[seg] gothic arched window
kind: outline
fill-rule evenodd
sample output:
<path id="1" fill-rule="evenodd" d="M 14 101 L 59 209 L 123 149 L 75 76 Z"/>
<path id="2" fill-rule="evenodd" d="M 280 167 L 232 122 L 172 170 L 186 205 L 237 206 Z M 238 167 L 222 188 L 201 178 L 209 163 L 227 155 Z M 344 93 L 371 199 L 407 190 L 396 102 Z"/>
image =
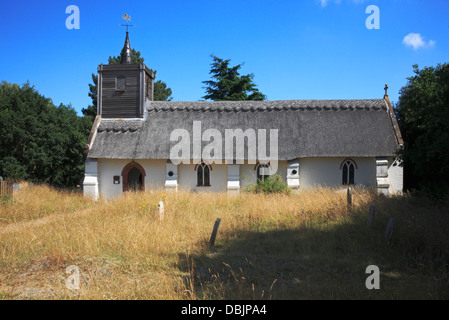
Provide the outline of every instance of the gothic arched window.
<path id="1" fill-rule="evenodd" d="M 345 159 L 342 163 L 340 167 L 342 172 L 342 184 L 345 185 L 354 184 L 355 182 L 355 169 L 357 169 L 357 166 L 353 160 L 349 159 Z"/>
<path id="2" fill-rule="evenodd" d="M 210 186 L 210 170 L 211 172 L 210 166 L 203 162 L 197 167 L 197 186 Z"/>

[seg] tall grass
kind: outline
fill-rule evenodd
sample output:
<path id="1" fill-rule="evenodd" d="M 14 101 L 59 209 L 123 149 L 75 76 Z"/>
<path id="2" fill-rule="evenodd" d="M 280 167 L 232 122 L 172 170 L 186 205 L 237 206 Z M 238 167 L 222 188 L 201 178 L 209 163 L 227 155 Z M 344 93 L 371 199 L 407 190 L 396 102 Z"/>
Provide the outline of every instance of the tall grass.
<path id="1" fill-rule="evenodd" d="M 58 214 L 69 213 L 85 209 L 91 206 L 93 202 L 83 198 L 82 193 L 78 192 L 63 191 L 57 190 L 45 185 L 39 186 L 26 186 L 12 196 L 4 201 L 0 202 L 0 226 L 12 223 L 28 221 L 51 215 Z"/>
<path id="2" fill-rule="evenodd" d="M 0 296 L 11 299 L 27 298 L 42 299 L 302 299 L 447 298 L 449 237 L 446 233 L 449 215 L 445 206 L 407 196 L 386 198 L 367 190 L 357 190 L 353 197 L 353 211 L 347 212 L 346 194 L 332 189 L 320 188 L 293 194 L 264 195 L 244 193 L 232 196 L 221 193 L 196 193 L 180 191 L 163 195 L 165 191 L 154 190 L 146 193 L 127 193 L 109 202 L 92 203 L 73 194 L 60 195 L 51 201 L 52 205 L 68 214 L 61 214 L 58 209 L 52 213 L 60 215 L 41 224 L 30 223 L 0 234 Z M 372 291 L 365 288 L 365 268 L 371 264 L 378 265 L 381 271 L 381 289 Z M 70 265 L 77 265 L 81 272 L 81 285 L 78 291 L 69 291 L 64 284 L 68 277 L 64 269 Z M 396 223 L 392 243 L 386 246 L 381 239 L 388 217 L 395 217 Z M 211 251 L 207 245 L 216 217 L 222 218 L 215 246 Z M 376 216 L 371 231 L 366 228 L 367 210 L 371 204 L 376 204 Z M 53 190 L 35 186 L 34 192 L 43 194 L 38 198 L 52 197 Z M 159 220 L 157 205 L 164 198 L 165 220 Z M 28 207 L 31 213 L 44 204 L 37 201 Z M 17 212 L 26 205 L 19 201 L 11 204 Z M 75 214 L 76 209 L 89 208 L 86 215 Z M 38 215 L 23 216 L 22 221 L 36 218 Z"/>

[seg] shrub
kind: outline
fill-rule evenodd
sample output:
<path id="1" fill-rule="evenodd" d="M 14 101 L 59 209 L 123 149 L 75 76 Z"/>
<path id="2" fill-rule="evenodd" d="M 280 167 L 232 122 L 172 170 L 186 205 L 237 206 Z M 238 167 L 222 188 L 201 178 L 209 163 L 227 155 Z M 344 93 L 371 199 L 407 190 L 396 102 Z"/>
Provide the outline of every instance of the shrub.
<path id="1" fill-rule="evenodd" d="M 12 197 L 10 195 L 6 194 L 2 195 L 0 197 L 0 202 L 5 203 L 6 203 L 12 199 Z"/>
<path id="2" fill-rule="evenodd" d="M 267 178 L 263 180 L 258 180 L 256 184 L 252 184 L 248 185 L 245 189 L 246 192 L 271 194 L 276 193 L 289 193 L 292 191 L 288 187 L 282 180 L 280 175 L 272 175 Z"/>

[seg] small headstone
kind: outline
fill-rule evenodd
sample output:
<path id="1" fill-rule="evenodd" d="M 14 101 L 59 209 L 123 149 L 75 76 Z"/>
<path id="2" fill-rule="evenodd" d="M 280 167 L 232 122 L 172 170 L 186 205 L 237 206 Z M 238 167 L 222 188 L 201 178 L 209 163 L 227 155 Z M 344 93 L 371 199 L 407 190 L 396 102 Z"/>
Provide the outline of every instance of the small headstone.
<path id="1" fill-rule="evenodd" d="M 215 222 L 214 226 L 209 243 L 209 246 L 212 247 L 214 246 L 216 238 L 218 231 L 219 226 L 221 222 L 221 219 L 219 218 L 217 218 Z"/>
<path id="2" fill-rule="evenodd" d="M 160 220 L 163 220 L 164 218 L 164 206 L 163 201 L 159 201 L 158 206 L 158 211 Z"/>
<path id="3" fill-rule="evenodd" d="M 347 192 L 347 206 L 349 212 L 352 208 L 352 188 L 350 187 L 348 187 Z"/>
<path id="4" fill-rule="evenodd" d="M 370 229 L 372 225 L 374 219 L 375 213 L 375 206 L 373 205 L 371 205 L 369 209 L 367 224 L 367 228 Z"/>
<path id="5" fill-rule="evenodd" d="M 384 240 L 385 244 L 390 244 L 392 236 L 394 226 L 395 222 L 395 220 L 394 218 L 390 218 L 388 221 L 384 235 Z"/>

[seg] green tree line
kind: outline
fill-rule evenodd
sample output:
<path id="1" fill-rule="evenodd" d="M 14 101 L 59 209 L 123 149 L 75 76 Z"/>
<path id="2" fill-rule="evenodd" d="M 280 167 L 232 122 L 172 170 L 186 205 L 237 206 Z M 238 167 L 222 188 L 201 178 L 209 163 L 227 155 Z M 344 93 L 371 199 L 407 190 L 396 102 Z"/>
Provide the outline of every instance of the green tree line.
<path id="1" fill-rule="evenodd" d="M 436 66 L 419 69 L 417 65 L 413 66 L 413 76 L 407 78 L 407 84 L 401 88 L 399 100 L 395 107 L 398 122 L 404 141 L 404 147 L 400 154 L 403 160 L 404 170 L 404 185 L 407 190 L 420 190 L 438 197 L 449 195 L 449 63 L 444 63 Z"/>
<path id="2" fill-rule="evenodd" d="M 30 84 L 26 83 L 21 86 L 3 81 L 0 86 L 0 176 L 11 179 L 20 180 L 38 181 L 61 187 L 79 185 L 83 174 L 86 138 L 90 130 L 91 124 L 87 118 L 78 116 L 75 110 L 70 106 L 61 105 L 55 106 L 50 99 L 43 96 Z"/>

